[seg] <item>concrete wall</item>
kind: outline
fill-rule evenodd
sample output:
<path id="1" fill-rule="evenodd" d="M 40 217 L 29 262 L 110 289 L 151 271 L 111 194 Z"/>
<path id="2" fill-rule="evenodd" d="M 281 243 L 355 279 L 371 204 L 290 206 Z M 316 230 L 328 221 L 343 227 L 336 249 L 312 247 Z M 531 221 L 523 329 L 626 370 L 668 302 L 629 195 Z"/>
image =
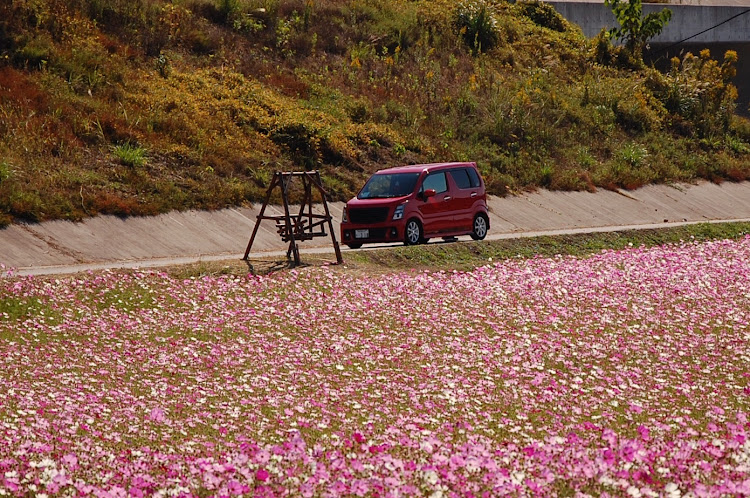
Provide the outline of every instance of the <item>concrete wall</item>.
<path id="1" fill-rule="evenodd" d="M 672 11 L 672 18 L 662 33 L 653 39 L 653 43 L 675 43 L 716 25 L 736 15 L 749 10 L 748 7 L 726 6 L 671 5 L 667 7 Z M 603 28 L 609 29 L 618 25 L 609 7 L 601 3 L 577 2 L 566 1 L 562 2 L 550 1 L 551 5 L 568 20 L 579 25 L 588 37 L 596 36 Z M 728 42 L 750 42 L 750 12 L 736 18 L 689 41 L 699 43 Z M 665 8 L 665 4 L 643 4 L 643 14 L 659 11 Z"/>
<path id="2" fill-rule="evenodd" d="M 100 216 L 79 222 L 55 221 L 36 224 L 16 224 L 0 230 L 0 263 L 19 270 L 20 275 L 64 273 L 110 268 L 152 267 L 222 259 L 239 259 L 243 254 L 261 206 L 256 206 L 207 212 L 201 211 L 174 212 L 153 217 L 130 217 Z M 695 184 L 665 185 L 650 185 L 634 191 L 554 192 L 544 190 L 500 198 L 492 196 L 488 199 L 491 229 L 488 239 L 567 233 L 581 233 L 655 227 L 663 223 L 704 222 L 714 220 L 750 220 L 750 182 L 716 184 L 701 181 Z M 264 258 L 273 253 L 282 259 L 288 245 L 281 241 L 272 222 L 264 221 L 260 226 L 250 258 Z M 331 238 L 321 237 L 301 244 L 302 258 L 319 248 L 332 253 Z M 333 217 L 337 240 L 343 203 L 328 203 Z M 281 215 L 280 206 L 271 206 L 266 214 Z M 0 279 L 6 272 L 0 266 Z M 320 205 L 314 211 L 321 214 Z"/>

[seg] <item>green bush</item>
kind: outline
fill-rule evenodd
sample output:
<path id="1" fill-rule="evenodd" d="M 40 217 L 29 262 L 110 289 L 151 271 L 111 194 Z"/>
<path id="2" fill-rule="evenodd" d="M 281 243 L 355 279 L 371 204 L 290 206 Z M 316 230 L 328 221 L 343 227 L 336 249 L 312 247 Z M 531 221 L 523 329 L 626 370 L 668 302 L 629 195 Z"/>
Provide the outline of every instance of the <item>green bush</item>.
<path id="1" fill-rule="evenodd" d="M 594 61 L 599 64 L 605 66 L 612 66 L 617 59 L 617 48 L 613 46 L 611 39 L 606 29 L 602 28 L 598 35 L 593 40 L 593 48 L 592 53 Z"/>
<path id="2" fill-rule="evenodd" d="M 241 5 L 240 0 L 218 0 L 218 8 L 219 12 L 223 19 L 225 23 L 230 24 L 239 16 L 241 9 Z"/>
<path id="3" fill-rule="evenodd" d="M 52 42 L 48 35 L 44 34 L 40 34 L 21 41 L 20 46 L 15 52 L 11 58 L 16 66 L 32 69 L 39 69 L 49 62 L 53 52 L 53 47 Z"/>
<path id="4" fill-rule="evenodd" d="M 285 147 L 288 152 L 289 157 L 293 160 L 295 164 L 302 166 L 310 170 L 314 169 L 320 164 L 320 138 L 315 130 L 303 123 L 295 122 L 294 123 L 284 124 L 273 130 L 270 137 L 274 142 Z"/>
<path id="5" fill-rule="evenodd" d="M 566 31 L 567 27 L 566 20 L 556 11 L 552 5 L 541 1 L 534 0 L 530 1 L 519 2 L 518 5 L 522 14 L 530 19 L 539 26 L 554 30 L 560 32 Z"/>
<path id="6" fill-rule="evenodd" d="M 636 93 L 629 95 L 622 93 L 614 103 L 612 108 L 617 123 L 627 130 L 638 133 L 642 133 L 659 128 L 661 121 L 663 109 L 650 93 L 638 90 Z"/>

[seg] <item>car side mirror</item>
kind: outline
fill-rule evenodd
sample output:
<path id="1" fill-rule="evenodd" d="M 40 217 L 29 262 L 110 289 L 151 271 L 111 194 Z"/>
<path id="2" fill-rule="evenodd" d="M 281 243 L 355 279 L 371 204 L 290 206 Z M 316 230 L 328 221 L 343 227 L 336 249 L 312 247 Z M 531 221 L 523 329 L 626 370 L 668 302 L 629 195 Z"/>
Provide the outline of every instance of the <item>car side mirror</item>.
<path id="1" fill-rule="evenodd" d="M 436 195 L 436 190 L 434 189 L 426 189 L 423 193 L 423 197 L 425 200 Z"/>

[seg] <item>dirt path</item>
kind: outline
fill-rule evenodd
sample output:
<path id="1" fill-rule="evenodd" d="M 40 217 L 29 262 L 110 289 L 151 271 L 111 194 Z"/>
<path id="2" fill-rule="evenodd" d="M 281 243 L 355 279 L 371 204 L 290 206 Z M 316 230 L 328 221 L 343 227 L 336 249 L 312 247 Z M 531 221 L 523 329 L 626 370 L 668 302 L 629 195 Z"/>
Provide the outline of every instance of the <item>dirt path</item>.
<path id="1" fill-rule="evenodd" d="M 176 212 L 154 217 L 124 219 L 112 216 L 102 216 L 78 223 L 59 221 L 36 224 L 18 224 L 0 230 L 0 263 L 22 275 L 57 274 L 111 268 L 141 268 L 241 258 L 256 220 L 258 206 L 207 212 Z M 631 228 L 651 228 L 689 223 L 750 220 L 750 182 L 715 184 L 704 182 L 695 185 L 649 186 L 635 191 L 563 192 L 539 191 L 518 196 L 490 199 L 491 225 L 489 239 L 556 234 L 619 230 Z M 272 223 L 266 220 L 261 226 L 250 257 L 283 257 L 286 246 L 279 238 Z M 332 252 L 329 237 L 301 244 L 301 254 Z M 329 207 L 336 218 L 337 231 L 343 203 L 330 203 Z"/>

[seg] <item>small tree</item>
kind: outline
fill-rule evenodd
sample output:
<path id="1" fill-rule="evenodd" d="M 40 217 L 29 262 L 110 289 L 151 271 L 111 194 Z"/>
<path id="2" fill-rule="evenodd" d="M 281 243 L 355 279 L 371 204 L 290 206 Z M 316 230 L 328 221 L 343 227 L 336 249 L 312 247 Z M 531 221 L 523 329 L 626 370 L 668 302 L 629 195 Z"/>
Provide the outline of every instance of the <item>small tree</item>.
<path id="1" fill-rule="evenodd" d="M 670 9 L 665 8 L 658 12 L 650 13 L 644 17 L 642 11 L 642 0 L 605 0 L 605 4 L 611 9 L 621 27 L 609 30 L 608 34 L 611 39 L 616 39 L 624 43 L 625 48 L 637 62 L 642 62 L 643 49 L 648 41 L 662 31 L 671 18 L 672 13 Z"/>

